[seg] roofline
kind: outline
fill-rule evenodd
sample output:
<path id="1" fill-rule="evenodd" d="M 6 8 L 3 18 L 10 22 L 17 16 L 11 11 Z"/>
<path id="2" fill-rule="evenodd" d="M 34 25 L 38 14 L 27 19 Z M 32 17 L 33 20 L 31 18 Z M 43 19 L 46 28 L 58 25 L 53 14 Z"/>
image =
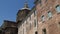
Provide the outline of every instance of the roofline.
<path id="1" fill-rule="evenodd" d="M 37 4 L 35 3 L 39 0 L 35 0 L 34 4 Z"/>
<path id="2" fill-rule="evenodd" d="M 32 10 L 36 8 L 35 7 L 34 5 L 32 9 L 31 10 L 31 11 L 21 23 L 17 23 L 20 24 L 24 23 L 24 21 L 36 10 Z"/>

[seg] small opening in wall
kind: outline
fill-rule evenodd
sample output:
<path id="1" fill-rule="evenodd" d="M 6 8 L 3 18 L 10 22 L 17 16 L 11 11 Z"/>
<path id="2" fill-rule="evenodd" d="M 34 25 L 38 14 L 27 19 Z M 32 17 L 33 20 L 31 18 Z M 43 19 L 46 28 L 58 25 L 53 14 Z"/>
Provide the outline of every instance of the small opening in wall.
<path id="1" fill-rule="evenodd" d="M 60 22 L 59 23 L 60 25 Z"/>
<path id="2" fill-rule="evenodd" d="M 38 34 L 37 30 L 35 33 L 36 34 Z"/>
<path id="3" fill-rule="evenodd" d="M 46 22 L 45 21 L 45 16 L 43 15 L 42 14 L 41 19 L 42 23 Z"/>
<path id="4" fill-rule="evenodd" d="M 47 0 L 44 1 L 47 2 Z"/>
<path id="5" fill-rule="evenodd" d="M 60 22 L 58 22 L 58 27 L 60 30 Z"/>
<path id="6" fill-rule="evenodd" d="M 41 30 L 43 31 L 43 34 L 46 34 L 46 29 Z"/>
<path id="7" fill-rule="evenodd" d="M 57 8 L 59 5 L 56 6 L 56 7 Z"/>

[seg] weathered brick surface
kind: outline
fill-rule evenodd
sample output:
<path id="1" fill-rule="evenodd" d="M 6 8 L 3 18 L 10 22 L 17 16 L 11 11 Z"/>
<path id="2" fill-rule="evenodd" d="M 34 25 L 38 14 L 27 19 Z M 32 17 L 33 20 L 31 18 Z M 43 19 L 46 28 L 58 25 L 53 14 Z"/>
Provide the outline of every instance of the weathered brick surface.
<path id="1" fill-rule="evenodd" d="M 40 4 L 37 4 L 36 7 L 38 19 L 38 34 L 42 34 L 42 29 L 46 28 L 47 32 L 47 34 L 60 34 L 60 28 L 58 26 L 60 25 L 58 24 L 60 21 L 60 14 L 57 14 L 56 10 L 56 6 L 59 5 L 60 5 L 60 0 L 47 0 L 46 4 L 45 2 L 44 4 L 44 0 L 42 0 L 42 5 L 40 7 Z M 52 12 L 52 18 L 50 19 L 49 20 L 47 14 L 49 10 L 50 11 Z M 43 23 L 42 24 L 41 17 L 43 14 L 45 17 L 45 22 Z"/>

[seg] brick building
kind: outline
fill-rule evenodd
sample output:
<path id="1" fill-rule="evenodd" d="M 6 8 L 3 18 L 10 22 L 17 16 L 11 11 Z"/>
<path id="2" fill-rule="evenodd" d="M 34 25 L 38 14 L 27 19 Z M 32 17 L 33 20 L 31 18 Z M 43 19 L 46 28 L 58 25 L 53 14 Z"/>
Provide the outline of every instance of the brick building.
<path id="1" fill-rule="evenodd" d="M 38 34 L 60 34 L 60 0 L 36 0 L 35 2 L 37 14 L 38 22 L 38 30 L 37 28 Z"/>
<path id="2" fill-rule="evenodd" d="M 4 21 L 4 24 L 2 26 L 3 30 L 2 28 L 2 32 L 4 32 L 4 34 L 60 34 L 60 0 L 34 0 L 34 4 L 36 5 L 31 8 L 33 9 L 30 9 L 27 2 L 25 2 L 24 7 L 20 10 L 18 10 L 16 21 L 17 22 L 9 21 Z M 18 29 L 17 30 L 17 28 L 18 28 Z"/>
<path id="3" fill-rule="evenodd" d="M 33 7 L 28 15 L 21 23 L 19 21 L 18 26 L 18 34 L 60 34 L 60 0 L 34 0 L 35 2 L 34 1 L 35 6 Z M 20 24 L 21 24 L 21 25 L 20 26 Z"/>

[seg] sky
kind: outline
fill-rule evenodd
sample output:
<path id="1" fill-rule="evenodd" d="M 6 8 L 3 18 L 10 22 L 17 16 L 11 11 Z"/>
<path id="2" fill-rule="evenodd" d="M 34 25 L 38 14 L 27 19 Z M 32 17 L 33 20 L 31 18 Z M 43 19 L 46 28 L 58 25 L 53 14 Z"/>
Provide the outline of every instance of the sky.
<path id="1" fill-rule="evenodd" d="M 15 21 L 16 21 L 16 16 L 18 15 L 16 15 L 18 11 L 19 10 L 24 7 L 24 4 L 25 0 L 0 0 L 0 27 L 4 22 L 4 20 Z M 27 0 L 28 2 L 29 7 L 32 8 L 34 4 L 34 0 Z"/>

